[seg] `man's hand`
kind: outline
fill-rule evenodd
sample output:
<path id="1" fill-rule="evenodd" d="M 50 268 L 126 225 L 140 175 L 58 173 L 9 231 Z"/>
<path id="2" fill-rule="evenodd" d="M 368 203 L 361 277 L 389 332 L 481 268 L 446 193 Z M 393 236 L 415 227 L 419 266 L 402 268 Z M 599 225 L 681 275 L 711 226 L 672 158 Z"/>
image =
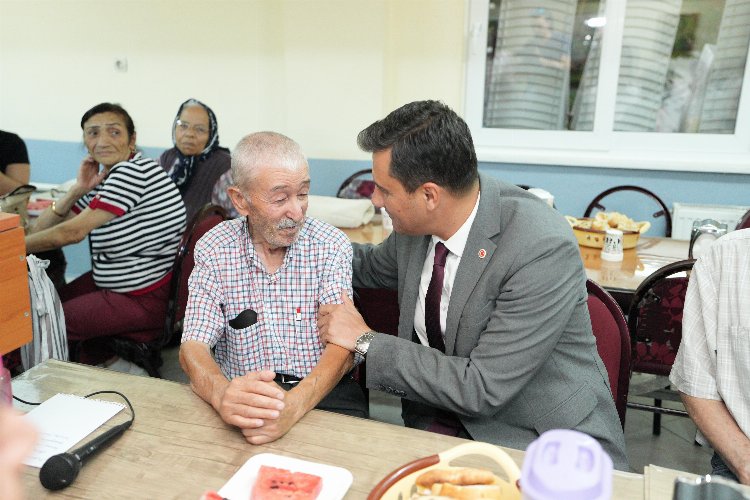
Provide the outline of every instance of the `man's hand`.
<path id="1" fill-rule="evenodd" d="M 249 427 L 241 429 L 243 434 L 248 442 L 255 445 L 260 445 L 268 443 L 280 438 L 290 430 L 293 425 L 297 423 L 306 412 L 303 407 L 298 387 L 296 387 L 287 392 L 284 402 L 284 406 L 280 413 L 279 417 L 274 419 L 266 419 L 261 426 L 251 428 Z"/>
<path id="2" fill-rule="evenodd" d="M 284 409 L 285 392 L 273 381 L 276 373 L 267 370 L 256 372 L 250 372 L 241 377 L 237 377 L 227 382 L 223 389 L 217 391 L 219 397 L 212 404 L 224 421 L 228 424 L 236 426 L 243 430 L 261 427 L 266 420 L 274 420 L 279 418 L 280 411 Z"/>
<path id="3" fill-rule="evenodd" d="M 318 323 L 321 340 L 326 344 L 331 343 L 353 352 L 355 347 L 355 342 L 358 337 L 371 329 L 367 325 L 347 294 L 342 292 L 342 298 L 343 304 L 326 304 L 320 306 Z"/>
<path id="4" fill-rule="evenodd" d="M 249 443 L 259 445 L 273 441 L 281 437 L 308 412 L 317 406 L 339 381 L 353 366 L 353 356 L 349 351 L 336 345 L 329 344 L 324 350 L 318 362 L 311 372 L 290 390 L 286 392 L 283 409 L 281 409 L 278 418 L 264 420 L 262 426 L 242 429 L 243 434 Z"/>

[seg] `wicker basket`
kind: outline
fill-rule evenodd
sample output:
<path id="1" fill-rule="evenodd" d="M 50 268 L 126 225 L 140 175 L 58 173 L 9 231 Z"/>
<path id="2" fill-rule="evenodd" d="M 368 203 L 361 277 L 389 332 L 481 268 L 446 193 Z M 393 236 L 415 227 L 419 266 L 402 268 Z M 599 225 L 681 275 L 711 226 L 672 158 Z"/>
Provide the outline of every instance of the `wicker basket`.
<path id="1" fill-rule="evenodd" d="M 566 217 L 580 246 L 595 248 L 603 248 L 606 231 L 592 229 L 590 227 L 592 218 L 584 218 L 578 219 L 567 215 Z M 638 222 L 639 231 L 631 231 L 623 230 L 623 249 L 632 249 L 637 245 L 640 235 L 650 228 L 650 222 Z"/>

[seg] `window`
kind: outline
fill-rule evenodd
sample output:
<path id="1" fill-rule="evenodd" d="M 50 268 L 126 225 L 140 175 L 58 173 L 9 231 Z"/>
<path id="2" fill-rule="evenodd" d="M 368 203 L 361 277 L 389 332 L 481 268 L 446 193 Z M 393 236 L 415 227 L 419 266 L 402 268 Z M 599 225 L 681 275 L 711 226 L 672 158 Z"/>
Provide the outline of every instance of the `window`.
<path id="1" fill-rule="evenodd" d="M 466 117 L 472 129 L 480 160 L 506 162 L 750 173 L 750 77 L 745 79 L 750 38 L 750 0 L 472 0 L 470 7 L 470 35 L 467 69 Z"/>

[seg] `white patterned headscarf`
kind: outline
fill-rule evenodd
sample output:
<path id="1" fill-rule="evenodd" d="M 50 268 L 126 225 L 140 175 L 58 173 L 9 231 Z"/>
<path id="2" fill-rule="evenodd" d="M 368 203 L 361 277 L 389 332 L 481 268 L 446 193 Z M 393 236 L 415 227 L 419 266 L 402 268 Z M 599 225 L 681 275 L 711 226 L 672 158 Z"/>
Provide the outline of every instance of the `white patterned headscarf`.
<path id="1" fill-rule="evenodd" d="M 173 128 L 172 135 L 173 143 L 176 148 L 176 126 L 181 114 L 185 107 L 196 106 L 202 106 L 206 111 L 209 118 L 209 138 L 205 148 L 200 154 L 192 156 L 186 156 L 177 149 L 178 161 L 168 173 L 182 194 L 186 191 L 195 169 L 196 160 L 202 161 L 209 157 L 216 149 L 227 149 L 219 147 L 219 141 L 218 126 L 215 114 L 207 105 L 195 99 L 191 98 L 182 103 L 179 108 L 173 123 Z"/>

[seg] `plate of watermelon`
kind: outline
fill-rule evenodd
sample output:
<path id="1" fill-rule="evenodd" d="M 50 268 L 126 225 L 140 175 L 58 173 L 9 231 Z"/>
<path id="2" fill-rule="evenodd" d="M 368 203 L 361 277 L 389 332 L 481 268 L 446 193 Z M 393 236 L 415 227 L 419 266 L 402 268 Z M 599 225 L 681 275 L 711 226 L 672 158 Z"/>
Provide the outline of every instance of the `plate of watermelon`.
<path id="1" fill-rule="evenodd" d="M 218 493 L 221 497 L 231 500 L 280 500 L 284 499 L 303 500 L 341 500 L 351 485 L 353 480 L 351 472 L 344 468 L 268 453 L 263 453 L 251 457 L 230 479 Z"/>

